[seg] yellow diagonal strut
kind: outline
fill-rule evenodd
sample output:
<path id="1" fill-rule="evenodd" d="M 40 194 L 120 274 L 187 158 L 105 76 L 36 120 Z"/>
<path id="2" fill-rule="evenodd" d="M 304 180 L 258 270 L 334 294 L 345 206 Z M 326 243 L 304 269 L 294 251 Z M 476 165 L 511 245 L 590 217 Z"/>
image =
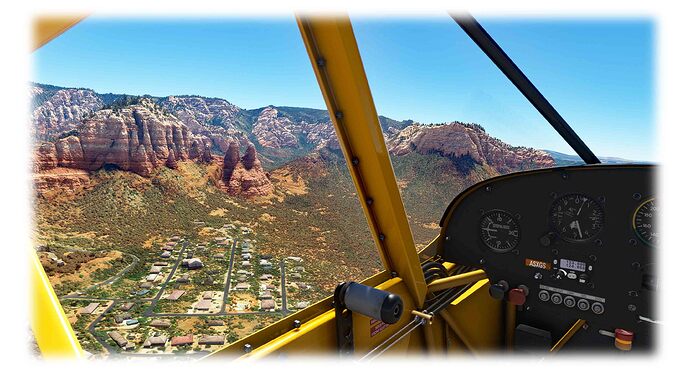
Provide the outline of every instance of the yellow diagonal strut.
<path id="1" fill-rule="evenodd" d="M 31 325 L 33 333 L 39 348 L 44 357 L 82 357 L 82 349 L 51 285 L 37 255 L 34 251 L 31 255 L 31 280 L 32 302 L 32 320 Z"/>
<path id="2" fill-rule="evenodd" d="M 298 17 L 298 24 L 310 59 L 327 106 L 344 155 L 372 234 L 384 266 L 401 278 L 412 295 L 417 307 L 421 307 L 426 296 L 427 288 L 391 163 L 350 20 L 345 16 L 339 17 L 317 18 Z"/>
<path id="3" fill-rule="evenodd" d="M 44 357 L 74 358 L 83 356 L 83 351 L 54 291 L 35 251 L 31 249 L 30 256 L 30 273 L 32 301 L 31 307 L 32 311 L 31 328 L 37 344 Z M 60 35 L 75 25 L 85 17 L 84 14 L 66 17 L 39 17 L 34 20 L 34 36 L 31 49 L 36 50 Z"/>

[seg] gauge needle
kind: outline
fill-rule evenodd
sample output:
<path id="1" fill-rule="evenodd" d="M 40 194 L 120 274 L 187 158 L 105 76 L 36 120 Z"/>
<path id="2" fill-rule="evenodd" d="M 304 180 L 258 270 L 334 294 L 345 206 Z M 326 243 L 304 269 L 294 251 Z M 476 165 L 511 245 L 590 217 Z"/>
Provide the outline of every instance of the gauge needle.
<path id="1" fill-rule="evenodd" d="M 580 212 L 581 212 L 582 208 L 586 202 L 585 198 L 584 200 L 583 198 L 583 202 L 578 211 L 576 215 L 579 216 Z"/>
<path id="2" fill-rule="evenodd" d="M 582 234 L 579 222 L 580 221 L 576 220 L 570 224 L 570 227 L 578 230 L 579 236 L 581 238 L 583 237 Z"/>

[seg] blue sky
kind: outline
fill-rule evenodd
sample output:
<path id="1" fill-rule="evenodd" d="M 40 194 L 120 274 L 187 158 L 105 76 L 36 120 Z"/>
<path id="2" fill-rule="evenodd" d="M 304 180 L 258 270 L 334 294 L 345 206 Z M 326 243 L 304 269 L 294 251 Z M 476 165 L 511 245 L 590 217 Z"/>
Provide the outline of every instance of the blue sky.
<path id="1" fill-rule="evenodd" d="M 292 18 L 195 20 L 163 19 L 109 19 L 90 17 L 35 53 L 34 81 L 70 87 L 86 87 L 102 92 L 157 95 L 194 94 L 224 98 L 246 109 L 272 105 L 325 108 L 296 25 Z M 656 160 L 654 113 L 654 24 L 647 20 L 491 19 L 478 17 L 484 26 L 571 125 L 598 155 L 622 157 L 637 160 Z M 493 135 L 511 144 L 573 153 L 549 125 L 469 39 L 450 18 L 404 19 L 384 19 L 353 17 L 353 25 L 379 114 L 396 119 L 411 119 L 425 123 L 457 120 L 480 123 Z"/>

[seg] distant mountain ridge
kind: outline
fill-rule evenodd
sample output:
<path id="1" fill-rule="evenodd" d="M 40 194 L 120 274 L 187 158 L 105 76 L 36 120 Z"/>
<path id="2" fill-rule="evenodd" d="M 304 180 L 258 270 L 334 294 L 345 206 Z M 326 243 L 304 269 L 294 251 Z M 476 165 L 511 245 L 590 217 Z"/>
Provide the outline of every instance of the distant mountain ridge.
<path id="1" fill-rule="evenodd" d="M 558 166 L 564 166 L 581 165 L 585 164 L 583 160 L 577 155 L 567 154 L 551 150 L 543 150 L 547 153 L 552 157 Z M 639 164 L 645 162 L 636 161 L 615 157 L 598 156 L 600 161 L 605 164 L 628 164 L 632 163 Z"/>

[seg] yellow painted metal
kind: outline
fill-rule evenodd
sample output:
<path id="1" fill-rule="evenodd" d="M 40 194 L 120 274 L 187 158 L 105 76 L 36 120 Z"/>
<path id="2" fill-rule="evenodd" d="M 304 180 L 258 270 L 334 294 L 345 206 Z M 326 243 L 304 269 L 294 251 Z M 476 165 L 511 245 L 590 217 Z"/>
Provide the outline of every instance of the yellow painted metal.
<path id="1" fill-rule="evenodd" d="M 502 303 L 490 297 L 488 290 L 490 284 L 488 280 L 481 280 L 475 284 L 453 301 L 441 314 L 445 321 L 452 320 L 448 325 L 455 331 L 463 336 L 462 342 L 471 351 L 499 350 L 503 345 L 503 316 Z M 455 323 L 455 330 L 450 324 Z"/>
<path id="2" fill-rule="evenodd" d="M 564 346 L 565 346 L 570 339 L 586 324 L 586 320 L 578 319 L 569 329 L 557 342 L 550 350 L 550 352 L 554 353 L 560 350 Z"/>
<path id="3" fill-rule="evenodd" d="M 292 329 L 265 343 L 258 345 L 250 352 L 241 357 L 252 360 L 274 355 L 279 355 L 285 357 L 325 353 L 334 354 L 337 350 L 336 341 L 335 310 L 331 308 L 303 324 L 299 329 Z M 355 347 L 355 356 L 362 356 L 384 341 L 397 331 L 399 327 L 411 321 L 412 317 L 410 306 L 411 296 L 403 282 L 400 278 L 393 278 L 382 283 L 376 288 L 392 292 L 401 296 L 404 305 L 403 316 L 396 325 L 389 325 L 376 334 L 372 333 L 375 329 L 377 321 L 353 312 L 353 327 Z M 408 336 L 389 350 L 385 354 L 407 353 L 412 337 Z M 227 348 L 210 355 L 217 357 L 223 355 L 223 351 L 228 352 L 232 351 Z M 243 345 L 250 342 L 243 340 L 239 342 Z"/>
<path id="4" fill-rule="evenodd" d="M 83 351 L 42 266 L 36 252 L 32 251 L 30 255 L 30 273 L 32 300 L 31 306 L 32 310 L 31 327 L 34 337 L 43 356 L 54 358 L 76 358 L 83 357 Z M 37 17 L 34 22 L 34 29 L 33 50 L 38 49 L 82 20 L 86 16 L 74 16 L 70 17 Z"/>
<path id="5" fill-rule="evenodd" d="M 516 306 L 505 301 L 504 306 L 505 317 L 504 322 L 505 346 L 507 351 L 512 351 L 514 346 L 514 339 L 516 319 Z"/>
<path id="6" fill-rule="evenodd" d="M 468 272 L 435 280 L 428 284 L 428 291 L 433 292 L 461 286 L 469 284 L 487 278 L 486 273 L 482 270 L 477 270 Z"/>
<path id="7" fill-rule="evenodd" d="M 414 242 L 382 132 L 351 24 L 347 16 L 316 18 L 298 17 L 298 23 L 305 45 L 333 123 L 345 158 L 377 248 L 386 268 L 397 273 L 411 292 L 414 304 L 419 308 L 423 304 L 427 290 Z"/>
<path id="8" fill-rule="evenodd" d="M 31 252 L 31 270 L 32 310 L 31 327 L 36 341 L 43 356 L 48 357 L 73 358 L 82 356 L 82 349 L 77 339 L 54 291 L 36 253 Z"/>
<path id="9" fill-rule="evenodd" d="M 294 329 L 293 324 L 295 320 L 299 320 L 302 325 L 301 330 L 307 322 L 317 319 L 321 320 L 316 324 L 327 323 L 329 319 L 319 319 L 323 315 L 333 311 L 333 297 L 331 296 L 295 313 L 291 314 L 276 322 L 209 355 L 206 357 L 214 357 L 218 356 L 223 357 L 230 355 L 238 356 L 245 355 L 244 346 L 249 345 L 255 348 L 269 344 L 287 334 L 292 333 Z M 308 347 L 300 353 L 307 354 L 311 354 L 318 353 L 323 350 L 328 350 L 329 354 L 336 352 L 335 339 L 335 329 L 332 329 L 328 340 L 319 340 L 322 335 L 317 335 L 321 331 L 314 331 L 313 348 Z M 390 278 L 390 272 L 384 271 L 371 276 L 360 283 L 375 287 L 383 283 Z M 312 337 L 312 335 L 300 336 L 301 341 L 305 341 Z"/>
<path id="10" fill-rule="evenodd" d="M 34 32 L 32 49 L 36 50 L 63 33 L 78 23 L 86 17 L 85 15 L 75 15 L 73 16 L 45 16 L 37 17 L 34 21 Z"/>

